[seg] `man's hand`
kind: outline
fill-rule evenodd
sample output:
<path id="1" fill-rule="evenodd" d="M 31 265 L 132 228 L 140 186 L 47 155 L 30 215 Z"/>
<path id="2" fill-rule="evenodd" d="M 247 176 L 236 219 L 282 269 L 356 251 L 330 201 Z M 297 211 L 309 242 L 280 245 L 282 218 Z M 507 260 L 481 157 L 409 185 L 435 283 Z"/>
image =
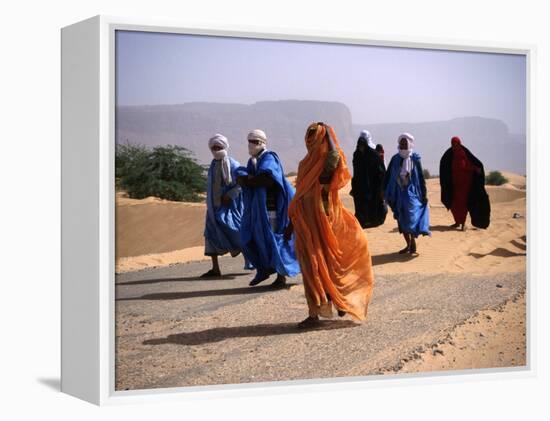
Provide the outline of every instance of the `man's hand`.
<path id="1" fill-rule="evenodd" d="M 247 178 L 248 180 L 247 176 L 239 176 L 236 181 L 238 185 L 242 186 L 240 187 L 246 186 Z"/>
<path id="2" fill-rule="evenodd" d="M 319 177 L 319 182 L 322 184 L 330 184 L 332 177 L 332 175 L 330 174 L 322 173 Z"/>

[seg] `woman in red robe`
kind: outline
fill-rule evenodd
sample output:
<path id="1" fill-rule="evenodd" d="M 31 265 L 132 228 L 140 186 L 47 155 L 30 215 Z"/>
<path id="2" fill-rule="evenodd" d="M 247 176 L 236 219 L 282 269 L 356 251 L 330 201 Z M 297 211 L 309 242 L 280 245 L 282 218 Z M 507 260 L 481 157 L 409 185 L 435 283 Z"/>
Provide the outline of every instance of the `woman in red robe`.
<path id="1" fill-rule="evenodd" d="M 468 198 L 470 191 L 474 172 L 477 168 L 469 161 L 458 137 L 453 137 L 451 141 L 451 146 L 453 151 L 452 168 L 453 198 L 451 207 L 451 211 L 455 221 L 454 228 L 461 226 L 461 230 L 465 230 L 465 224 L 468 210 L 467 206 Z"/>
<path id="2" fill-rule="evenodd" d="M 451 210 L 455 223 L 451 226 L 455 228 L 460 227 L 464 231 L 468 211 L 472 217 L 472 225 L 481 228 L 487 228 L 490 220 L 490 203 L 484 185 L 484 174 L 483 165 L 467 148 L 462 145 L 460 138 L 455 136 L 451 140 L 451 146 L 442 157 L 440 167 L 441 199 L 446 208 Z"/>

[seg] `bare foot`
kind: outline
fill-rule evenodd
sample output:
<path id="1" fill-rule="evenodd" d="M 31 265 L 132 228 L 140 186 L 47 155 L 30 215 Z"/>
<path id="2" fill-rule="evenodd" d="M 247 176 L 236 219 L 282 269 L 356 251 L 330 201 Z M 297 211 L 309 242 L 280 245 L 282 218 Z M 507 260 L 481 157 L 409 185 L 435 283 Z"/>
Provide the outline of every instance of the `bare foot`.
<path id="1" fill-rule="evenodd" d="M 400 254 L 404 254 L 408 252 L 409 252 L 409 248 L 410 248 L 408 244 L 406 247 L 398 252 Z"/>
<path id="2" fill-rule="evenodd" d="M 413 237 L 413 239 L 410 244 L 409 253 L 412 254 L 417 254 L 417 249 L 416 242 Z"/>

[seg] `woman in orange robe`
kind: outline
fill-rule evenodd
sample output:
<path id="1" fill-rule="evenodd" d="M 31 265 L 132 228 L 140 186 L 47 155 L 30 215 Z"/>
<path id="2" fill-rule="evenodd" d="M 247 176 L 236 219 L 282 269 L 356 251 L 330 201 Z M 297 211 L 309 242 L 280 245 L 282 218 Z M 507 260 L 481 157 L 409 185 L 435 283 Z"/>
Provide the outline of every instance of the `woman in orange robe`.
<path id="1" fill-rule="evenodd" d="M 299 165 L 296 183 L 296 193 L 289 207 L 289 214 L 292 223 L 284 234 L 289 238 L 294 231 L 296 252 L 301 267 L 306 297 L 309 309 L 309 317 L 300 323 L 299 327 L 314 327 L 320 323 L 319 316 L 332 318 L 332 306 L 336 307 L 339 317 L 347 314 L 359 321 L 366 319 L 368 306 L 372 293 L 374 281 L 371 258 L 366 235 L 353 214 L 343 206 L 338 193 L 351 179 L 345 157 L 332 128 L 322 123 L 313 123 L 307 129 L 305 140 L 308 153 Z"/>

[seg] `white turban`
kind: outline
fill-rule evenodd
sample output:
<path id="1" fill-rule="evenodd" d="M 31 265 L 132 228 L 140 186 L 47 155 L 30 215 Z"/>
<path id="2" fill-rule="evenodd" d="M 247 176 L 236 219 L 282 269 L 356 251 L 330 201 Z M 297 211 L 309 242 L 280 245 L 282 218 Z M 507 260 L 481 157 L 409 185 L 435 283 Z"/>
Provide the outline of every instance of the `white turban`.
<path id="1" fill-rule="evenodd" d="M 224 136 L 223 135 L 218 133 L 213 136 L 209 141 L 209 147 L 211 150 L 213 146 L 219 146 L 226 150 L 230 147 L 229 146 L 228 139 Z"/>
<path id="2" fill-rule="evenodd" d="M 401 168 L 400 175 L 403 181 L 405 181 L 412 171 L 413 165 L 411 157 L 413 152 L 414 141 L 414 137 L 409 133 L 404 132 L 398 138 L 398 149 L 399 153 L 403 160 Z M 406 139 L 408 145 L 406 150 L 401 150 L 399 144 L 402 139 Z"/>
<path id="3" fill-rule="evenodd" d="M 224 152 L 223 157 L 220 158 L 223 179 L 225 184 L 228 185 L 232 183 L 231 166 L 229 157 L 227 151 L 229 147 L 228 139 L 223 135 L 218 133 L 209 139 L 209 148 L 211 149 L 215 146 L 222 147 Z"/>
<path id="4" fill-rule="evenodd" d="M 398 145 L 402 138 L 403 139 L 407 139 L 409 145 L 409 149 L 411 149 L 413 145 L 414 141 L 414 137 L 412 134 L 405 132 L 401 134 L 398 139 Z"/>
<path id="5" fill-rule="evenodd" d="M 259 129 L 256 129 L 251 131 L 248 135 L 247 139 L 250 140 L 257 140 L 265 144 L 267 143 L 267 137 L 264 131 L 263 131 Z"/>
<path id="6" fill-rule="evenodd" d="M 375 143 L 373 142 L 371 133 L 367 130 L 362 130 L 359 137 L 366 140 L 369 147 L 373 149 L 377 148 L 376 147 Z"/>

